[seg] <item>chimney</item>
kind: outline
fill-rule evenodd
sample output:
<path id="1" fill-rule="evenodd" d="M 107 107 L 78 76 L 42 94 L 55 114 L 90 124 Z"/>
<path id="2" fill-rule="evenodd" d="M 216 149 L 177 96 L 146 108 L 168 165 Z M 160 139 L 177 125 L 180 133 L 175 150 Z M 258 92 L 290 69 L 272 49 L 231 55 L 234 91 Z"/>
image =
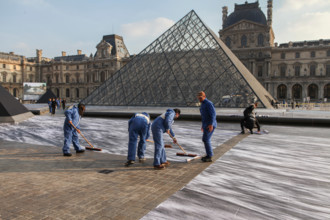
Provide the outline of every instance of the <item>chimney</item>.
<path id="1" fill-rule="evenodd" d="M 62 51 L 62 56 L 66 56 L 66 52 L 64 51 Z"/>
<path id="2" fill-rule="evenodd" d="M 42 58 L 42 50 L 41 49 L 37 49 L 36 52 L 37 58 L 37 62 L 41 62 Z"/>
<path id="3" fill-rule="evenodd" d="M 82 51 L 81 50 L 77 50 L 77 54 L 80 55 L 82 54 Z"/>
<path id="4" fill-rule="evenodd" d="M 272 26 L 272 2 L 273 2 L 272 0 L 268 0 L 267 9 L 268 7 L 267 12 L 267 24 L 268 26 Z"/>
<path id="5" fill-rule="evenodd" d="M 223 29 L 226 22 L 228 13 L 228 7 L 226 6 L 225 5 L 222 9 L 222 14 L 223 14 L 222 19 L 222 23 Z"/>

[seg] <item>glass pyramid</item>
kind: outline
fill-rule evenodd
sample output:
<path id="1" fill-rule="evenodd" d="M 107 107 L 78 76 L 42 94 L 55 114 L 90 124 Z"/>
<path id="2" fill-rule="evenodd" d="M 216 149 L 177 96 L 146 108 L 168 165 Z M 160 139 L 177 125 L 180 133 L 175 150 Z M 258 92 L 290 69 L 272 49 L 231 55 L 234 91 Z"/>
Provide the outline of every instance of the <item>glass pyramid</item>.
<path id="1" fill-rule="evenodd" d="M 135 106 L 198 106 L 199 102 L 196 96 L 199 91 L 205 91 L 207 98 L 213 102 L 216 107 L 242 108 L 247 106 L 253 102 L 258 100 L 260 103 L 259 107 L 267 107 L 271 108 L 270 102 L 272 97 L 216 35 L 203 23 L 196 13 L 192 10 L 185 16 L 143 50 L 128 63 L 81 102 L 90 105 Z"/>

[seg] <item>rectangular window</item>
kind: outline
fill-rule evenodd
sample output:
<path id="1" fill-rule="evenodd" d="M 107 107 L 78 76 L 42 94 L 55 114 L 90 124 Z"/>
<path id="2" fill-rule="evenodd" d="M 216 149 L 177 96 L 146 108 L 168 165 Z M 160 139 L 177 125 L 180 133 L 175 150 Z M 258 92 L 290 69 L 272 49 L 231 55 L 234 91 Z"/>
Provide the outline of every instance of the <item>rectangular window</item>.
<path id="1" fill-rule="evenodd" d="M 295 66 L 295 76 L 300 76 L 300 68 L 301 70 L 300 66 Z"/>
<path id="2" fill-rule="evenodd" d="M 316 70 L 316 66 L 315 65 L 311 65 L 310 68 L 310 76 L 315 76 Z"/>
<path id="3" fill-rule="evenodd" d="M 79 65 L 77 65 L 77 71 L 79 69 Z"/>
<path id="4" fill-rule="evenodd" d="M 312 51 L 311 53 L 311 57 L 315 57 L 315 51 Z"/>
<path id="5" fill-rule="evenodd" d="M 327 57 L 330 57 L 330 50 L 328 50 L 327 53 Z"/>
<path id="6" fill-rule="evenodd" d="M 296 52 L 295 56 L 296 58 L 300 58 L 300 53 L 298 52 Z"/>
<path id="7" fill-rule="evenodd" d="M 6 64 L 3 64 L 3 68 L 6 68 Z"/>
<path id="8" fill-rule="evenodd" d="M 258 77 L 262 77 L 263 75 L 263 70 L 262 66 L 258 66 Z"/>
<path id="9" fill-rule="evenodd" d="M 67 64 L 66 69 L 67 70 L 69 70 L 69 66 Z"/>
<path id="10" fill-rule="evenodd" d="M 16 65 L 13 65 L 13 67 L 16 71 Z"/>
<path id="11" fill-rule="evenodd" d="M 30 71 L 34 70 L 33 69 L 33 67 L 30 67 Z"/>
<path id="12" fill-rule="evenodd" d="M 286 67 L 285 66 L 281 66 L 280 69 L 280 75 L 281 77 L 285 77 L 286 69 Z"/>
<path id="13" fill-rule="evenodd" d="M 6 82 L 6 75 L 3 75 L 3 82 Z"/>
<path id="14" fill-rule="evenodd" d="M 330 76 L 330 64 L 329 64 L 327 65 L 326 66 L 326 76 Z"/>
<path id="15" fill-rule="evenodd" d="M 13 82 L 16 83 L 16 75 L 13 75 Z"/>
<path id="16" fill-rule="evenodd" d="M 281 53 L 281 59 L 285 59 L 285 53 Z"/>

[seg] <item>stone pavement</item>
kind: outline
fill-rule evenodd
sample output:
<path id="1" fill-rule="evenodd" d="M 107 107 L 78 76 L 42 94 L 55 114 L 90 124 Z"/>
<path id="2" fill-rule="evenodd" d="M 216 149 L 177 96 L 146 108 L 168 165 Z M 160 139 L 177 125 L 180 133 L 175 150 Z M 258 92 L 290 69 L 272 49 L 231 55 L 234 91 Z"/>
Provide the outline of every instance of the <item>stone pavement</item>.
<path id="1" fill-rule="evenodd" d="M 154 170 L 152 165 L 153 159 L 149 157 L 144 164 L 137 163 L 130 167 L 126 167 L 122 164 L 127 161 L 125 156 L 113 155 L 90 151 L 70 157 L 63 157 L 60 148 L 5 141 L 0 140 L 0 219 L 120 219 L 139 219 L 185 185 L 211 164 L 196 160 L 190 163 L 171 163 L 171 166 L 163 170 Z M 214 157 L 215 161 L 248 135 L 238 135 L 229 140 L 216 148 Z"/>

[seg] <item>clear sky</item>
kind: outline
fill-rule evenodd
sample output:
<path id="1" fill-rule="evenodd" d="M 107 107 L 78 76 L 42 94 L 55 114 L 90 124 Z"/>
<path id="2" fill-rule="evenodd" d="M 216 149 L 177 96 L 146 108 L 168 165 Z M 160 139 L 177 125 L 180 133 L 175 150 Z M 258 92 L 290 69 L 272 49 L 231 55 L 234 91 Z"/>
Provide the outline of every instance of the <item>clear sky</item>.
<path id="1" fill-rule="evenodd" d="M 8 52 L 12 51 L 16 54 L 32 57 L 36 54 L 36 49 L 42 49 L 44 57 L 52 58 L 56 56 L 61 56 L 61 51 L 66 51 L 68 55 L 75 55 L 80 48 L 84 54 L 89 55 L 96 52 L 96 46 L 101 40 L 103 35 L 117 34 L 122 36 L 130 54 L 137 54 L 172 25 L 193 9 L 208 26 L 216 33 L 222 28 L 222 6 L 228 6 L 228 14 L 232 13 L 234 9 L 234 3 L 243 4 L 246 0 L 112 0 L 0 0 L 0 16 L 1 20 L 0 31 L 0 52 Z M 330 0 L 273 0 L 273 27 L 275 35 L 275 42 L 284 43 L 291 41 L 330 39 Z M 259 0 L 260 8 L 267 16 L 267 0 Z M 249 4 L 257 0 L 248 0 Z"/>

